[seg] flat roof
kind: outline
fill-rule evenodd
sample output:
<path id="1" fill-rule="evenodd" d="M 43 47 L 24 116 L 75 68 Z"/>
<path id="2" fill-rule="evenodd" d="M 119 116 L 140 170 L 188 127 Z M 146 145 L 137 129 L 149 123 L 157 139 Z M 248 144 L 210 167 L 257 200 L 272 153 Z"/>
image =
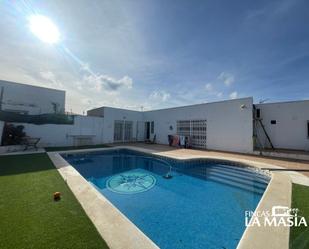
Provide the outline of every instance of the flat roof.
<path id="1" fill-rule="evenodd" d="M 276 102 L 262 103 L 257 103 L 253 105 L 268 105 L 283 104 L 298 103 L 305 102 L 309 102 L 309 100 L 290 100 L 288 101 L 280 101 Z"/>
<path id="2" fill-rule="evenodd" d="M 171 107 L 158 109 L 150 110 L 144 112 L 146 112 L 157 111 L 173 109 L 189 107 L 191 107 L 203 105 L 207 105 L 220 103 L 232 101 L 236 101 L 248 99 L 252 99 L 253 101 L 253 97 L 242 97 L 244 98 L 230 99 L 224 100 L 211 102 L 207 102 L 203 103 L 193 104 L 182 106 Z"/>
<path id="3" fill-rule="evenodd" d="M 44 89 L 49 90 L 64 92 L 64 93 L 67 91 L 53 88 L 45 87 L 34 85 L 29 84 L 25 83 L 15 82 L 11 81 L 3 80 L 0 79 L 0 84 L 2 83 L 11 84 L 15 84 L 24 86 L 28 87 L 32 87 Z"/>
<path id="4" fill-rule="evenodd" d="M 245 97 L 243 98 L 231 99 L 218 101 L 201 103 L 188 105 L 182 106 L 170 107 L 143 111 L 133 110 L 122 108 L 113 107 L 105 106 L 100 107 L 91 109 L 87 111 L 89 111 L 96 110 L 105 108 L 109 108 L 114 109 L 131 111 L 140 112 L 147 112 L 158 111 L 174 109 L 187 107 L 191 107 L 209 104 L 222 103 L 222 102 L 235 101 L 245 99 L 249 99 L 251 98 L 253 101 L 253 97 Z M 252 104 L 257 106 L 260 105 L 266 105 L 285 104 L 307 102 L 309 102 L 309 100 L 291 100 L 289 101 L 283 101 L 264 103 L 254 103 Z"/>
<path id="5" fill-rule="evenodd" d="M 106 106 L 102 106 L 100 107 L 99 107 L 87 110 L 87 112 L 89 111 L 100 110 L 106 108 L 112 109 L 123 110 L 135 112 L 143 112 L 138 110 L 133 110 L 124 108 L 114 107 Z"/>
<path id="6" fill-rule="evenodd" d="M 170 107 L 157 109 L 141 111 L 135 110 L 133 110 L 122 108 L 111 107 L 105 106 L 100 107 L 91 109 L 87 111 L 97 110 L 103 108 L 107 108 L 123 110 L 131 111 L 136 112 L 146 112 L 157 111 L 173 109 L 188 107 L 192 107 L 196 106 L 212 104 L 221 103 L 231 101 L 237 101 L 247 99 L 252 99 L 253 101 L 253 97 L 246 97 L 242 98 L 232 99 L 218 101 L 210 102 L 201 103 L 188 105 L 182 106 Z"/>

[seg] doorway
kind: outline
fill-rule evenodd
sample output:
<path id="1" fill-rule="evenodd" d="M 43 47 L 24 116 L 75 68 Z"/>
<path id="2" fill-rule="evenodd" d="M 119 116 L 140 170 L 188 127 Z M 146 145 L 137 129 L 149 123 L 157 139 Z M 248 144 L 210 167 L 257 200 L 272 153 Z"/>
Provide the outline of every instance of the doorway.
<path id="1" fill-rule="evenodd" d="M 129 142 L 133 140 L 133 121 L 127 121 L 119 120 L 115 120 L 114 123 L 114 142 Z"/>
<path id="2" fill-rule="evenodd" d="M 145 122 L 145 140 L 150 140 L 150 122 Z"/>

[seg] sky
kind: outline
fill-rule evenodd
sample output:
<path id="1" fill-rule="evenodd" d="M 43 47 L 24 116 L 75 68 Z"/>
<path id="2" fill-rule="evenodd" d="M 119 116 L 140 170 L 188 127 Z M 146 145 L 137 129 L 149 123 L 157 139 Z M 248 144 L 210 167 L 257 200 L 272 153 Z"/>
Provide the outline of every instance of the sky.
<path id="1" fill-rule="evenodd" d="M 309 1 L 305 0 L 233 0 L 218 0 L 214 1 L 202 0 L 92 0 L 13 1 L 0 0 L 0 79 L 40 86 L 66 90 L 66 110 L 81 114 L 92 108 L 103 106 L 109 106 L 139 110 L 147 110 L 201 103 L 253 96 L 255 102 L 264 101 L 270 102 L 309 99 L 309 14 Z M 60 31 L 60 41 L 56 44 L 43 43 L 29 29 L 29 17 L 34 14 L 39 14 L 49 17 Z"/>

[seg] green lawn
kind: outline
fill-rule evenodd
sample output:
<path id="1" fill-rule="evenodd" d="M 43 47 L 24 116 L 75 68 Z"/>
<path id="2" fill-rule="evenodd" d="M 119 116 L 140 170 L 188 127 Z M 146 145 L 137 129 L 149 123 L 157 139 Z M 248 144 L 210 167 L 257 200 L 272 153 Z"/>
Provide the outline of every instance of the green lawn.
<path id="1" fill-rule="evenodd" d="M 301 185 L 295 184 L 293 184 L 292 195 L 292 206 L 293 208 L 297 208 L 301 211 L 299 211 L 299 215 L 305 217 L 305 218 L 308 224 L 309 222 L 309 187 Z M 309 227 L 292 227 L 290 231 L 290 249 L 308 249 L 309 247 Z"/>
<path id="2" fill-rule="evenodd" d="M 0 156 L 0 249 L 36 248 L 41 249 L 46 248 L 59 249 L 70 248 L 79 249 L 95 248 L 93 249 L 108 248 L 74 196 L 45 153 L 40 154 L 35 154 L 7 156 Z M 56 191 L 62 192 L 62 199 L 57 202 L 53 201 L 52 194 Z"/>
<path id="3" fill-rule="evenodd" d="M 72 150 L 83 149 L 98 148 L 102 148 L 111 147 L 109 146 L 104 144 L 101 144 L 97 145 L 92 145 L 78 146 L 74 146 L 58 147 L 46 147 L 45 149 L 47 152 L 58 151 Z"/>

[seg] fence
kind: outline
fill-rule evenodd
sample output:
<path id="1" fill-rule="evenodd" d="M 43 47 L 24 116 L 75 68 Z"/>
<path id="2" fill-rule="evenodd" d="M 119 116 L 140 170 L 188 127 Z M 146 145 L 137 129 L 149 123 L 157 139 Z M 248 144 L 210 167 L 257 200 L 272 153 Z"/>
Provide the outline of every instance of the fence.
<path id="1" fill-rule="evenodd" d="M 46 114 L 34 115 L 22 114 L 14 112 L 2 111 L 0 111 L 0 120 L 3 121 L 7 122 L 24 123 L 28 123 L 40 125 L 45 124 L 73 124 L 74 122 L 74 116 L 72 115 L 63 114 L 59 113 L 51 114 Z"/>

